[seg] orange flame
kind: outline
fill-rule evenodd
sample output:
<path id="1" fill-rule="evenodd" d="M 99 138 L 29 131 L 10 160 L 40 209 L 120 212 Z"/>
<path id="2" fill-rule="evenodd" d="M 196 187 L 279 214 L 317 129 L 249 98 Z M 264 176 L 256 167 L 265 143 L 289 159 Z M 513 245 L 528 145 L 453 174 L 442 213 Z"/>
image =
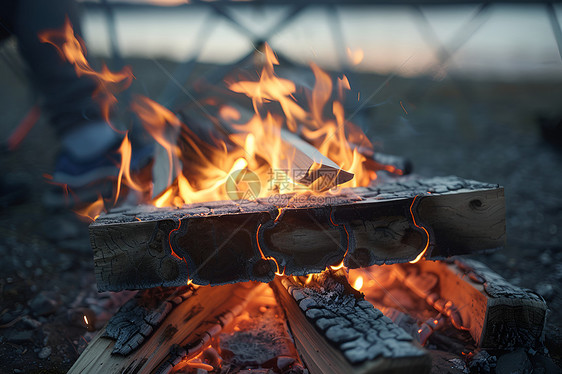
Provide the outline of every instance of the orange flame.
<path id="1" fill-rule="evenodd" d="M 253 111 L 248 116 L 232 106 L 222 104 L 218 99 L 205 101 L 207 105 L 216 105 L 218 116 L 213 121 L 226 123 L 235 133 L 210 141 L 204 141 L 168 109 L 145 97 L 136 96 L 131 107 L 141 120 L 148 134 L 166 150 L 169 162 L 168 189 L 150 203 L 160 207 L 218 200 L 246 198 L 244 194 L 233 193 L 227 189 L 229 184 L 250 183 L 242 177 L 249 170 L 258 177 L 254 182 L 255 197 L 263 197 L 286 192 L 314 192 L 314 184 L 307 186 L 296 182 L 301 179 L 287 173 L 296 155 L 282 140 L 281 134 L 288 129 L 302 137 L 343 169 L 356 175 L 353 179 L 345 183 L 342 187 L 366 186 L 378 176 L 363 154 L 364 150 L 372 151 L 372 145 L 360 128 L 346 119 L 342 102 L 345 91 L 351 90 L 347 76 L 338 77 L 335 87 L 329 74 L 312 64 L 315 81 L 312 91 L 303 89 L 307 103 L 299 102 L 296 97 L 297 87 L 294 82 L 276 75 L 274 66 L 280 63 L 270 46 L 265 44 L 261 72 L 257 80 L 242 80 L 226 84 L 231 91 L 245 95 L 252 101 Z M 88 64 L 83 41 L 76 37 L 68 18 L 62 30 L 47 30 L 39 34 L 40 40 L 53 45 L 64 60 L 74 65 L 77 74 L 91 77 L 99 84 L 93 96 L 100 104 L 104 116 L 110 125 L 109 114 L 117 100 L 115 95 L 128 87 L 134 77 L 128 67 L 118 72 L 112 72 L 104 65 L 99 73 Z M 126 131 L 119 152 L 121 156 L 114 200 L 116 205 L 124 184 L 133 190 L 146 192 L 151 186 L 140 184 L 130 170 L 132 148 L 128 135 Z M 363 51 L 355 51 L 351 54 L 357 62 Z M 318 161 L 309 170 L 319 168 L 323 165 Z M 188 160 L 180 170 L 178 160 Z M 94 206 L 100 208 L 104 200 L 98 200 Z M 282 272 L 277 263 L 277 274 Z M 178 177 L 172 181 L 174 173 Z"/>
<path id="2" fill-rule="evenodd" d="M 430 238 L 429 233 L 426 228 L 417 224 L 413 210 L 413 207 L 416 200 L 419 196 L 420 195 L 416 195 L 412 201 L 410 208 L 409 208 L 413 223 L 416 227 L 424 231 L 426 235 L 426 243 L 424 248 L 417 256 L 414 260 L 413 260 L 409 262 L 413 264 L 419 262 L 423 257 L 427 251 L 429 247 L 430 242 Z"/>
<path id="3" fill-rule="evenodd" d="M 359 291 L 363 286 L 364 281 L 362 276 L 358 276 L 354 283 L 353 288 Z"/>
<path id="4" fill-rule="evenodd" d="M 82 217 L 86 218 L 88 221 L 92 222 L 96 220 L 105 208 L 104 201 L 101 195 L 99 195 L 97 200 L 94 202 L 81 209 L 75 209 L 75 213 Z"/>
<path id="5" fill-rule="evenodd" d="M 130 68 L 127 66 L 118 72 L 111 72 L 104 63 L 102 67 L 101 72 L 97 72 L 91 67 L 86 58 L 86 51 L 83 40 L 75 35 L 72 26 L 67 16 L 62 30 L 46 30 L 39 33 L 39 38 L 41 42 L 53 45 L 64 60 L 74 65 L 77 76 L 86 75 L 96 80 L 98 84 L 97 88 L 93 94 L 93 98 L 99 103 L 103 117 L 114 130 L 120 132 L 112 126 L 110 119 L 110 112 L 117 102 L 115 94 L 122 92 L 129 87 L 134 77 Z"/>
<path id="6" fill-rule="evenodd" d="M 182 124 L 180 120 L 170 111 L 159 104 L 146 97 L 138 95 L 130 107 L 139 117 L 148 133 L 152 136 L 154 140 L 164 148 L 167 154 L 169 162 L 168 186 L 172 183 L 173 169 L 177 164 L 177 160 L 180 153 L 179 147 L 174 143 L 176 136 L 179 131 Z"/>
<path id="7" fill-rule="evenodd" d="M 134 190 L 139 191 L 143 191 L 144 189 L 141 185 L 137 184 L 132 178 L 130 168 L 131 157 L 132 151 L 131 144 L 128 138 L 128 133 L 126 133 L 118 152 L 121 154 L 121 163 L 119 172 L 117 180 L 117 184 L 115 198 L 115 203 L 117 203 L 120 193 L 123 176 L 125 176 L 125 180 L 127 185 Z"/>

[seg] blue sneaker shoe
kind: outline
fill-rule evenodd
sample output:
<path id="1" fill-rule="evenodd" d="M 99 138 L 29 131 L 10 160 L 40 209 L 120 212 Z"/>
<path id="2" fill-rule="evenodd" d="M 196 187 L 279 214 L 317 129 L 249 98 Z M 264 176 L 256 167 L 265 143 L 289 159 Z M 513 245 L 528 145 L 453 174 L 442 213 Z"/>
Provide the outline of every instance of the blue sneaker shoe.
<path id="1" fill-rule="evenodd" d="M 48 191 L 44 199 L 45 205 L 50 208 L 73 207 L 80 203 L 95 201 L 99 195 L 108 198 L 113 196 L 114 183 L 119 173 L 119 166 L 121 162 L 121 156 L 118 151 L 122 141 L 122 137 L 109 128 L 105 122 L 96 122 L 79 128 L 62 139 L 62 148 L 57 158 L 53 175 L 48 182 L 58 187 Z M 154 144 L 131 139 L 132 149 L 130 168 L 132 172 L 137 172 L 149 164 L 153 156 Z M 67 192 L 71 192 L 70 197 Z"/>
<path id="2" fill-rule="evenodd" d="M 118 176 L 121 157 L 118 151 L 120 143 L 118 143 L 108 151 L 91 160 L 80 161 L 67 152 L 61 152 L 58 157 L 56 163 L 52 181 L 58 184 L 64 184 L 73 189 L 79 189 L 97 182 L 114 178 Z M 148 143 L 147 145 L 137 146 L 133 145 L 131 159 L 130 169 L 133 171 L 139 171 L 149 163 L 152 158 L 154 150 L 154 145 Z"/>

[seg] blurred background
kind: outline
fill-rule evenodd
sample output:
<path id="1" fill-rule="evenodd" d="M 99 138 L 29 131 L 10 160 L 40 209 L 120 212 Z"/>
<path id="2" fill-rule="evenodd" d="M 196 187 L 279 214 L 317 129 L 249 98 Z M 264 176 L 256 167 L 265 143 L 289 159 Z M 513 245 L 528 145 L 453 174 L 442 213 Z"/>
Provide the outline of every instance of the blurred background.
<path id="1" fill-rule="evenodd" d="M 253 56 L 260 43 L 267 41 L 280 58 L 280 69 L 293 76 L 302 77 L 303 86 L 311 82 L 308 64 L 313 62 L 336 75 L 346 73 L 352 89 L 346 97 L 346 112 L 368 135 L 378 151 L 405 157 L 413 162 L 414 172 L 428 176 L 451 175 L 504 185 L 507 205 L 507 247 L 499 252 L 476 256 L 512 283 L 538 291 L 547 301 L 551 311 L 547 332 L 547 345 L 556 360 L 562 356 L 562 342 L 559 327 L 562 322 L 562 111 L 562 4 L 528 2 L 424 1 L 280 1 L 216 2 L 161 0 L 79 1 L 88 56 L 98 65 L 105 60 L 113 70 L 129 64 L 136 78 L 129 92 L 139 92 L 174 110 L 191 102 L 198 92 L 192 85 L 199 79 L 221 86 L 226 73 L 235 70 L 254 71 Z M 3 181 L 18 188 L 0 196 L 1 326 L 24 314 L 33 316 L 44 327 L 40 333 L 24 326 L 0 337 L 0 363 L 9 362 L 6 373 L 33 362 L 37 367 L 66 371 L 77 358 L 85 326 L 68 324 L 70 306 L 86 291 L 95 294 L 95 281 L 86 225 L 45 206 L 44 193 L 50 186 L 43 175 L 52 172 L 58 145 L 52 130 L 42 118 L 14 150 L 3 147 L 0 157 Z M 0 139 L 5 142 L 34 106 L 37 94 L 30 88 L 13 39 L 0 44 Z M 33 310 L 31 301 L 41 296 L 49 299 L 54 309 L 45 315 Z M 37 356 L 50 346 L 46 360 Z"/>

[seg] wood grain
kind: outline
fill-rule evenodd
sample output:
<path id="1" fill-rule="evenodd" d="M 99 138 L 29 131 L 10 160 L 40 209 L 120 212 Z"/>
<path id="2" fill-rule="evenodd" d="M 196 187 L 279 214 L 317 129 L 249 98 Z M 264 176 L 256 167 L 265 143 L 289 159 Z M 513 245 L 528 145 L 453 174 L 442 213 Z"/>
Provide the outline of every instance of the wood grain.
<path id="1" fill-rule="evenodd" d="M 468 330 L 480 348 L 509 348 L 518 346 L 533 347 L 542 339 L 547 311 L 546 302 L 535 292 L 512 285 L 499 275 L 480 262 L 469 259 L 456 259 L 448 262 L 432 261 L 423 261 L 417 264 L 399 265 L 404 271 L 403 282 L 419 296 L 425 299 L 441 313 L 448 316 L 455 326 Z M 423 278 L 427 278 L 428 274 L 439 279 L 431 289 L 424 288 Z"/>
<path id="2" fill-rule="evenodd" d="M 258 200 L 219 201 L 187 205 L 179 209 L 144 206 L 115 210 L 102 216 L 89 227 L 98 287 L 101 291 L 185 285 L 189 280 L 199 285 L 220 284 L 251 280 L 266 282 L 273 280 L 275 272 L 297 275 L 319 272 L 342 261 L 351 269 L 375 264 L 407 262 L 414 259 L 427 247 L 427 258 L 441 258 L 502 247 L 505 241 L 505 207 L 503 187 L 451 177 L 425 179 L 409 177 L 390 181 L 369 187 L 345 189 L 334 195 L 278 195 Z"/>
<path id="3" fill-rule="evenodd" d="M 267 285 L 251 283 L 249 284 L 235 284 L 213 287 L 202 287 L 180 294 L 186 297 L 161 320 L 156 323 L 145 318 L 140 322 L 134 319 L 127 322 L 130 310 L 127 306 L 116 314 L 113 321 L 118 326 L 112 325 L 111 321 L 90 343 L 71 368 L 69 373 L 89 373 L 93 374 L 112 373 L 144 373 L 167 372 L 182 359 L 206 346 L 211 336 L 220 332 L 222 327 L 232 320 L 234 316 L 242 311 L 245 304 L 260 287 L 267 287 Z M 139 326 L 150 326 L 154 331 L 143 334 L 144 341 L 139 344 L 133 344 L 135 334 L 129 334 Z M 165 299 L 151 298 L 155 308 L 148 315 L 159 315 L 158 306 L 173 302 Z M 124 335 L 125 344 L 119 344 L 121 334 Z M 126 351 L 122 350 L 124 346 L 130 347 Z M 109 331 L 116 331 L 117 336 Z"/>

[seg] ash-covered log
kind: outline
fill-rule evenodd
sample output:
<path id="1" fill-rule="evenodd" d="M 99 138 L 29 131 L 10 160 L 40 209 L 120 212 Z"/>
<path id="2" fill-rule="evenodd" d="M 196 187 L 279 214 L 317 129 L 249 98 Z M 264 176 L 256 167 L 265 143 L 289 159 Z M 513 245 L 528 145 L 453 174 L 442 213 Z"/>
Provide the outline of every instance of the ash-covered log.
<path id="1" fill-rule="evenodd" d="M 320 275 L 307 285 L 291 277 L 278 278 L 272 283 L 279 301 L 283 307 L 298 349 L 311 373 L 379 373 L 383 372 L 402 373 L 429 373 L 431 366 L 431 360 L 427 352 L 414 343 L 412 337 L 386 317 L 348 284 L 345 275 L 327 271 Z"/>
<path id="2" fill-rule="evenodd" d="M 254 201 L 240 200 L 191 204 L 178 209 L 147 206 L 115 210 L 102 216 L 89 226 L 98 288 L 103 291 L 185 285 L 190 280 L 197 285 L 220 284 L 251 280 L 272 281 L 276 272 L 291 275 L 302 275 L 319 272 L 342 261 L 351 269 L 375 264 L 407 262 L 419 258 L 422 253 L 429 258 L 441 258 L 502 247 L 505 240 L 505 208 L 503 187 L 452 177 L 426 179 L 407 177 L 372 186 L 346 189 L 337 194 L 287 196 L 279 195 Z"/>
<path id="3" fill-rule="evenodd" d="M 242 311 L 249 300 L 266 285 L 254 283 L 242 283 L 213 287 L 183 287 L 177 290 L 164 290 L 156 292 L 152 290 L 141 291 L 136 297 L 124 305 L 92 341 L 71 368 L 69 373 L 89 373 L 93 374 L 118 373 L 167 373 L 183 359 L 199 354 L 213 337 L 238 314 Z"/>
<path id="4" fill-rule="evenodd" d="M 544 300 L 535 292 L 512 285 L 499 275 L 480 262 L 469 259 L 456 259 L 452 262 L 425 261 L 412 265 L 395 265 L 404 269 L 403 282 L 419 296 L 425 299 L 441 313 L 449 317 L 455 327 L 468 330 L 479 347 L 488 348 L 536 347 L 542 338 L 547 314 L 547 306 Z"/>

